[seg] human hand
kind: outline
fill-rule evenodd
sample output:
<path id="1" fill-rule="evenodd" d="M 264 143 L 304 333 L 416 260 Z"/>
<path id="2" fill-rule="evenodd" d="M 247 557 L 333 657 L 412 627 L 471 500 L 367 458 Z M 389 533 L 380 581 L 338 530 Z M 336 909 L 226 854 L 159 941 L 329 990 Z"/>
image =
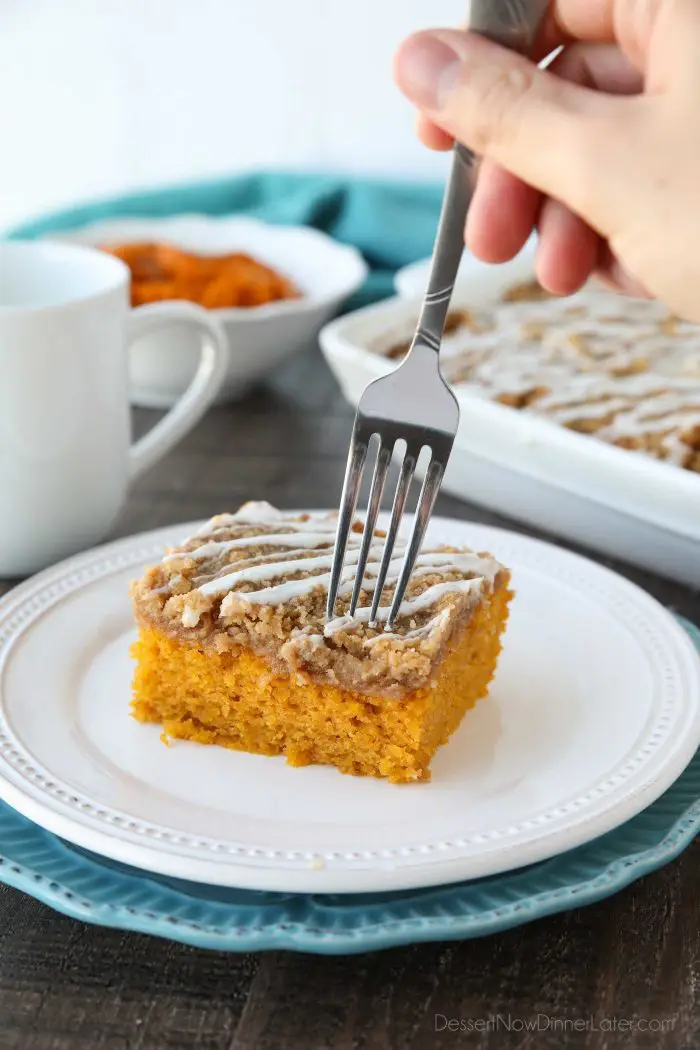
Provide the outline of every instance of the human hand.
<path id="1" fill-rule="evenodd" d="M 484 157 L 466 229 L 466 241 L 475 255 L 488 262 L 504 262 L 517 254 L 536 225 L 539 237 L 536 265 L 539 281 L 553 293 L 571 294 L 593 273 L 625 293 L 653 295 L 686 318 L 700 322 L 700 5 L 696 0 L 556 0 L 533 57 L 538 60 L 562 44 L 565 48 L 546 70 L 473 34 L 444 30 L 420 33 L 403 43 L 396 60 L 397 84 L 421 111 L 421 138 L 433 148 L 448 149 L 455 137 Z"/>

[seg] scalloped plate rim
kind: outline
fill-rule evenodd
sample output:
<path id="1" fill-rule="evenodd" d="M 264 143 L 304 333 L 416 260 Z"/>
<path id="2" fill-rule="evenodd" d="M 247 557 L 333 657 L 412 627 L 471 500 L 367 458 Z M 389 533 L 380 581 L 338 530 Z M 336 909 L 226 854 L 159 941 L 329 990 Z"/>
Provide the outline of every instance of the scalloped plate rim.
<path id="1" fill-rule="evenodd" d="M 546 889 L 503 906 L 484 910 L 474 919 L 444 915 L 419 917 L 420 927 L 411 919 L 388 919 L 348 931 L 320 931 L 304 923 L 277 923 L 220 930 L 125 905 L 80 903 L 78 895 L 58 881 L 11 860 L 0 851 L 0 882 L 24 892 L 62 914 L 95 925 L 151 935 L 195 947 L 232 952 L 272 950 L 288 950 L 316 954 L 351 954 L 434 941 L 472 939 L 511 929 L 548 916 L 601 901 L 676 859 L 692 842 L 700 829 L 700 796 L 677 817 L 662 840 L 654 846 L 634 854 L 632 862 L 622 853 L 594 876 L 590 876 L 574 886 L 560 887 L 554 892 Z M 53 850 L 68 849 L 74 861 L 102 868 L 98 859 L 87 861 L 51 834 L 0 804 L 27 827 L 30 832 L 47 838 Z M 159 891 L 188 896 L 170 887 L 163 887 L 151 875 L 134 870 L 132 875 Z M 433 897 L 447 897 L 471 886 L 467 882 L 433 888 Z M 550 866 L 594 846 L 595 842 L 552 858 L 536 868 Z M 491 888 L 524 871 L 503 873 L 486 880 Z M 697 756 L 679 780 L 694 772 L 700 780 L 700 760 Z M 677 788 L 676 784 L 649 809 L 657 808 Z M 700 647 L 700 632 L 693 628 L 695 641 Z M 102 874 L 113 877 L 114 871 L 105 869 Z M 623 832 L 625 824 L 608 836 Z M 648 810 L 633 820 L 649 814 Z M 300 895 L 312 899 L 316 895 Z"/>
<path id="2" fill-rule="evenodd" d="M 688 803 L 679 798 L 677 814 L 663 836 L 650 846 L 627 855 L 623 850 L 595 873 L 587 867 L 579 881 L 550 889 L 539 886 L 536 892 L 523 894 L 501 906 L 482 909 L 475 916 L 456 916 L 440 913 L 409 918 L 386 918 L 394 903 L 410 899 L 416 891 L 403 891 L 380 905 L 370 905 L 385 917 L 371 923 L 340 931 L 320 930 L 306 922 L 266 922 L 251 925 L 243 915 L 233 929 L 188 922 L 166 913 L 116 903 L 92 902 L 63 881 L 4 854 L 0 844 L 0 881 L 24 892 L 64 915 L 97 925 L 153 935 L 200 948 L 229 951 L 284 950 L 322 954 L 352 954 L 423 942 L 470 939 L 513 928 L 543 917 L 600 901 L 675 859 L 693 841 L 700 827 L 700 782 L 693 787 L 694 798 Z M 85 858 L 51 834 L 2 804 L 0 819 L 16 819 L 21 836 L 20 852 L 27 849 L 25 838 L 30 837 L 29 853 L 36 852 L 37 838 L 50 863 L 65 865 L 67 856 L 76 868 L 69 877 L 90 866 L 94 875 L 112 880 L 136 880 L 157 896 L 171 894 L 202 908 L 208 904 L 236 913 L 236 907 L 189 896 L 184 891 L 162 884 L 150 874 L 133 869 L 125 875 L 103 865 L 98 857 Z M 431 907 L 486 884 L 491 894 L 512 879 L 549 878 L 558 865 L 573 861 L 575 871 L 585 867 L 585 854 L 597 848 L 600 839 L 536 865 L 533 871 L 506 872 L 484 880 L 435 887 L 430 891 Z M 698 753 L 676 782 L 650 807 L 607 835 L 607 850 L 633 824 L 659 817 L 664 807 L 674 803 L 684 781 L 700 777 L 700 757 Z M 700 630 L 678 616 L 698 650 L 700 646 Z M 294 900 L 312 902 L 321 895 L 289 895 Z M 655 833 L 644 827 L 644 834 L 648 837 Z"/>
<path id="3" fill-rule="evenodd" d="M 151 847 L 129 845 L 129 850 L 120 847 L 116 853 L 107 832 L 100 830 L 83 834 L 82 825 L 77 834 L 73 820 L 54 818 L 53 809 L 40 799 L 36 806 L 25 804 L 30 797 L 19 787 L 13 786 L 13 780 L 3 778 L 3 796 L 12 807 L 18 797 L 23 801 L 18 810 L 34 821 L 38 805 L 42 818 L 39 823 L 51 831 L 94 853 L 103 853 L 107 857 L 168 877 L 194 880 L 199 882 L 231 886 L 235 885 L 262 891 L 343 893 L 347 891 L 342 877 L 324 879 L 325 885 L 322 889 L 303 884 L 298 872 L 288 868 L 283 882 L 256 871 L 254 883 L 249 879 L 247 871 L 240 867 L 236 878 L 219 878 L 219 871 L 210 865 L 204 870 L 201 862 L 196 863 L 200 870 L 198 875 L 191 864 L 174 864 L 170 858 L 166 867 Z M 425 878 L 426 869 L 400 881 L 392 874 L 393 887 L 376 883 L 376 876 L 372 876 L 371 886 L 361 872 L 353 871 L 353 886 L 359 886 L 358 892 L 379 892 L 383 890 L 420 888 L 426 885 L 453 884 L 461 879 L 490 876 L 526 864 L 543 862 L 563 849 L 567 851 L 612 830 L 640 811 L 639 798 L 645 795 L 645 809 L 660 793 L 658 781 L 665 779 L 656 775 L 644 789 L 635 791 L 631 797 L 637 800 L 632 807 L 628 800 L 618 801 L 614 807 L 618 815 L 618 821 L 597 819 L 600 831 L 591 839 L 588 834 L 565 834 L 569 842 L 559 843 L 559 849 L 548 852 L 539 848 L 534 852 L 520 847 L 518 857 L 500 861 L 488 871 L 450 872 L 442 861 L 440 878 Z M 28 601 L 31 596 L 41 593 L 60 569 L 59 581 L 83 569 L 88 571 L 108 555 L 111 562 L 116 565 L 121 555 L 128 553 L 130 564 L 135 554 L 140 558 L 146 546 L 157 537 L 163 543 L 163 535 L 191 531 L 195 522 L 161 528 L 121 539 L 68 559 L 25 582 L 3 600 L 5 619 Z M 673 634 L 697 661 L 697 655 L 687 633 L 672 623 L 673 617 L 637 586 L 587 558 L 558 548 L 552 544 L 510 531 L 473 525 L 490 534 L 501 533 L 505 539 L 517 540 L 528 548 L 541 549 L 550 556 L 566 556 L 567 561 L 587 566 L 603 576 L 612 576 L 623 593 L 638 594 L 639 598 L 658 607 L 673 629 Z M 670 785 L 691 760 L 694 753 L 686 740 L 680 762 L 676 755 L 676 777 L 666 777 L 666 784 Z M 470 523 L 437 516 L 435 525 L 466 528 Z M 47 806 L 52 819 L 45 819 Z"/>

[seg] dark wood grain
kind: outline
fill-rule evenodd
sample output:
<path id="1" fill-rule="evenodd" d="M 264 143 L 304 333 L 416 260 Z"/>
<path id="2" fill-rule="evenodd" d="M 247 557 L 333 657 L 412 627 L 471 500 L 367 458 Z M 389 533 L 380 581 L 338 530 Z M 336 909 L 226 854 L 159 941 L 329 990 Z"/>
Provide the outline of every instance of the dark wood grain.
<path id="1" fill-rule="evenodd" d="M 696 843 L 678 861 L 607 901 L 479 941 L 403 949 L 339 959 L 280 953 L 238 956 L 204 952 L 137 935 L 87 926 L 60 916 L 20 892 L 0 887 L 0 1050 L 396 1050 L 426 1050 L 583 1047 L 587 1050 L 682 1050 L 700 1047 L 700 928 L 697 887 L 700 844 Z M 303 356 L 238 406 L 214 409 L 172 456 L 136 486 L 114 534 L 120 535 L 215 513 L 250 498 L 265 499 L 284 507 L 334 505 L 338 498 L 351 416 L 317 352 Z M 700 619 L 700 599 L 689 590 L 638 571 L 620 569 L 663 601 L 691 618 Z M 438 512 L 503 525 L 503 519 L 443 496 Z M 155 413 L 135 413 L 137 431 L 152 425 Z M 442 1017 L 473 1026 L 471 1031 L 450 1031 Z M 618 1030 L 605 1030 L 616 1017 Z"/>

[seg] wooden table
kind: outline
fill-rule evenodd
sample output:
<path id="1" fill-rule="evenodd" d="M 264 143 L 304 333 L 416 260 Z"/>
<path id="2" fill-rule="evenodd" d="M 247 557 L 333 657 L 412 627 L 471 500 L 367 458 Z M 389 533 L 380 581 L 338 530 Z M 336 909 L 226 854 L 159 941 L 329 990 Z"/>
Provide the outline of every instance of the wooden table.
<path id="1" fill-rule="evenodd" d="M 501 1048 L 697 1048 L 700 1044 L 700 919 L 698 914 L 700 845 L 697 841 L 678 861 L 601 904 L 553 917 L 486 940 L 400 949 L 357 957 L 327 958 L 281 953 L 250 955 L 213 954 L 142 936 L 86 926 L 58 915 L 20 892 L 0 887 L 0 1050 L 332 1050 L 453 1050 L 458 1047 Z M 160 468 L 137 485 L 116 532 L 120 535 L 212 514 L 252 498 L 265 499 L 284 507 L 331 506 L 338 500 L 351 416 L 318 354 L 311 352 L 280 372 L 274 381 L 235 407 L 215 409 Z M 666 604 L 700 621 L 700 599 L 690 591 L 643 573 L 622 569 Z M 439 513 L 500 524 L 503 520 L 445 496 L 438 506 Z M 481 1019 L 484 1031 L 451 1031 L 442 1019 Z M 138 412 L 137 430 L 152 424 L 154 413 Z M 610 1018 L 618 1018 L 617 1031 L 605 1031 Z"/>

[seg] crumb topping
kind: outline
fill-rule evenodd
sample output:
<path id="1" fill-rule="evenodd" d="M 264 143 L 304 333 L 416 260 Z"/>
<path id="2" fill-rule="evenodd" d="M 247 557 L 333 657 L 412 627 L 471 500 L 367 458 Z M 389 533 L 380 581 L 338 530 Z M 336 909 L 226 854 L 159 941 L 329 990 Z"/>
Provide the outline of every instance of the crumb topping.
<path id="1" fill-rule="evenodd" d="M 485 596 L 507 578 L 507 572 L 491 555 L 445 547 L 420 553 L 393 630 L 386 631 L 381 621 L 374 627 L 369 625 L 369 608 L 383 548 L 383 533 L 375 532 L 358 609 L 354 618 L 347 616 L 361 540 L 362 524 L 356 523 L 351 534 L 334 619 L 326 623 L 325 611 L 336 530 L 336 515 L 291 515 L 264 504 L 248 503 L 236 513 L 218 515 L 184 543 L 170 551 L 131 588 L 138 621 L 198 646 L 222 652 L 244 644 L 266 657 L 275 673 L 291 673 L 362 691 L 395 694 L 419 687 L 429 680 L 453 634 Z M 382 598 L 382 610 L 385 617 L 397 582 L 405 545 L 397 542 Z"/>
<path id="2" fill-rule="evenodd" d="M 700 327 L 672 316 L 660 302 L 625 298 L 589 287 L 571 298 L 552 297 L 532 281 L 509 288 L 500 301 L 477 311 L 454 312 L 442 346 L 441 361 L 446 377 L 455 387 L 466 386 L 471 393 L 535 415 L 618 447 L 645 454 L 700 473 Z M 373 342 L 371 351 L 399 360 L 408 348 L 408 332 L 394 332 Z"/>

